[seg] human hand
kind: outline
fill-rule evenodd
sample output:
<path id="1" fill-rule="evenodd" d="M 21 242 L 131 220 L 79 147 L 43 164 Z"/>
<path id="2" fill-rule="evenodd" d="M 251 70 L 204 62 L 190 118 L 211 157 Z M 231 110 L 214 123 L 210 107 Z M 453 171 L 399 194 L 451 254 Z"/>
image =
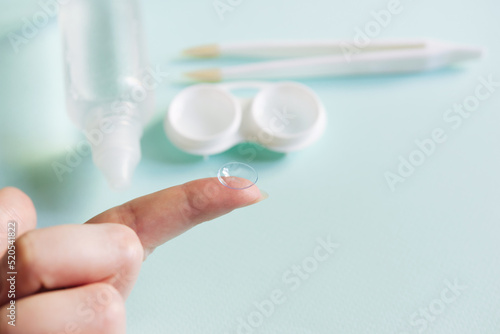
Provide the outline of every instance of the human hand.
<path id="1" fill-rule="evenodd" d="M 63 225 L 36 230 L 36 213 L 31 199 L 17 188 L 0 189 L 0 256 L 3 256 L 0 265 L 0 333 L 47 334 L 91 333 L 124 334 L 126 321 L 124 301 L 130 292 L 136 280 L 143 260 L 158 246 L 202 222 L 210 220 L 241 207 L 256 203 L 265 198 L 255 186 L 244 190 L 232 190 L 221 185 L 215 177 L 194 181 L 144 196 L 104 212 L 82 225 Z M 7 309 L 13 299 L 7 273 L 13 271 L 9 266 L 8 241 L 7 226 L 10 221 L 16 222 L 15 261 L 15 327 L 8 324 L 11 311 Z"/>

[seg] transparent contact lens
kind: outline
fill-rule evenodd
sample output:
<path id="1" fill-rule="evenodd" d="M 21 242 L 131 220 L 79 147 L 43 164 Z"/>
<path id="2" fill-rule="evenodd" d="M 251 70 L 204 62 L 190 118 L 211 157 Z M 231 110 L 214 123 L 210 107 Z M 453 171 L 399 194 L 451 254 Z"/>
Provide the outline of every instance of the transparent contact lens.
<path id="1" fill-rule="evenodd" d="M 231 162 L 224 165 L 219 169 L 218 174 L 218 178 L 221 183 L 225 186 L 231 189 L 237 189 L 239 190 L 246 189 L 252 186 L 257 182 L 258 178 L 258 174 L 254 168 L 244 163 L 238 162 Z"/>

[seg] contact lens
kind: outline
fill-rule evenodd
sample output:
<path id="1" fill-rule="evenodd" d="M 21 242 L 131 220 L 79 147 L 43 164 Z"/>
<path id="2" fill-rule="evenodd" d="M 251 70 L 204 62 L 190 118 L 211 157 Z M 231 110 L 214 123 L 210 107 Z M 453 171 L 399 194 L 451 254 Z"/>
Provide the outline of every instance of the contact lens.
<path id="1" fill-rule="evenodd" d="M 218 174 L 218 178 L 221 183 L 225 186 L 231 189 L 237 189 L 239 190 L 246 189 L 252 186 L 256 183 L 258 179 L 258 175 L 254 168 L 244 163 L 238 162 L 231 162 L 224 165 L 219 169 Z"/>

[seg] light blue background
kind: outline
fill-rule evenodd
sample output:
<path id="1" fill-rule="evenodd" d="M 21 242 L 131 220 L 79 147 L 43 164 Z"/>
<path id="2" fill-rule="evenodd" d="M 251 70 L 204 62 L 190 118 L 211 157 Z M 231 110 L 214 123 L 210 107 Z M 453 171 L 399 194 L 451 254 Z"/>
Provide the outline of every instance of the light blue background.
<path id="1" fill-rule="evenodd" d="M 500 221 L 499 90 L 455 130 L 441 118 L 446 110 L 474 93 L 479 77 L 492 75 L 500 81 L 499 4 L 493 0 L 458 1 L 402 0 L 403 9 L 378 37 L 427 37 L 487 47 L 488 57 L 454 69 L 422 74 L 384 77 L 366 77 L 303 81 L 317 92 L 327 108 L 329 123 L 323 138 L 305 150 L 285 156 L 264 151 L 251 163 L 260 173 L 259 186 L 270 194 L 270 199 L 198 227 L 156 250 L 143 266 L 142 274 L 128 302 L 128 333 L 236 333 L 238 317 L 245 318 L 255 310 L 254 303 L 267 299 L 276 288 L 285 292 L 287 299 L 254 333 L 320 334 L 343 333 L 417 333 L 422 327 L 410 324 L 411 315 L 434 304 L 446 287 L 446 280 L 466 286 L 461 295 L 431 322 L 424 333 L 500 333 Z M 235 150 L 205 160 L 178 152 L 165 138 L 161 124 L 170 100 L 183 87 L 165 82 L 157 91 L 157 116 L 144 135 L 142 161 L 136 172 L 132 188 L 123 194 L 110 191 L 89 157 L 60 183 L 51 168 L 52 161 L 63 162 L 68 151 L 82 138 L 66 117 L 64 104 L 60 42 L 56 24 L 50 23 L 16 55 L 4 38 L 0 43 L 0 186 L 15 185 L 31 195 L 37 208 L 40 227 L 71 223 L 81 223 L 106 209 L 142 195 L 200 177 L 213 176 L 224 162 L 247 159 Z M 182 48 L 212 42 L 272 39 L 352 39 L 357 28 L 372 20 L 369 12 L 386 8 L 387 0 L 338 1 L 326 0 L 299 1 L 271 0 L 245 0 L 221 21 L 209 0 L 173 1 L 149 0 L 142 3 L 151 64 L 162 66 L 174 75 L 184 69 L 207 66 L 205 62 L 170 61 Z M 395 171 L 400 154 L 406 157 L 416 148 L 414 140 L 427 138 L 435 128 L 443 128 L 449 139 L 393 193 L 383 178 L 386 171 Z M 294 293 L 282 278 L 283 273 L 313 254 L 318 239 L 329 236 L 341 245 L 337 252 L 321 265 Z"/>

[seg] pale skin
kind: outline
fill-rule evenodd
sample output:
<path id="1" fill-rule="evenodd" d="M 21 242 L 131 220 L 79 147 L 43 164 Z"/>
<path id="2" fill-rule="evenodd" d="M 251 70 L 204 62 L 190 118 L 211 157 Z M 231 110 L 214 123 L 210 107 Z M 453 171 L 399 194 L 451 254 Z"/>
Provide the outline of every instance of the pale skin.
<path id="1" fill-rule="evenodd" d="M 214 178 L 193 181 L 157 192 L 131 201 L 103 212 L 82 225 L 65 225 L 36 229 L 36 211 L 30 198 L 18 189 L 9 187 L 0 190 L 0 276 L 0 333 L 45 334 L 77 333 L 82 334 L 125 334 L 126 313 L 124 304 L 134 285 L 143 261 L 157 247 L 200 223 L 210 220 L 242 207 L 257 203 L 266 197 L 255 186 L 242 190 L 235 190 L 224 187 Z M 6 253 L 8 248 L 7 223 L 14 220 L 17 224 L 16 243 L 16 327 L 8 325 L 9 286 L 8 281 L 8 257 Z"/>

